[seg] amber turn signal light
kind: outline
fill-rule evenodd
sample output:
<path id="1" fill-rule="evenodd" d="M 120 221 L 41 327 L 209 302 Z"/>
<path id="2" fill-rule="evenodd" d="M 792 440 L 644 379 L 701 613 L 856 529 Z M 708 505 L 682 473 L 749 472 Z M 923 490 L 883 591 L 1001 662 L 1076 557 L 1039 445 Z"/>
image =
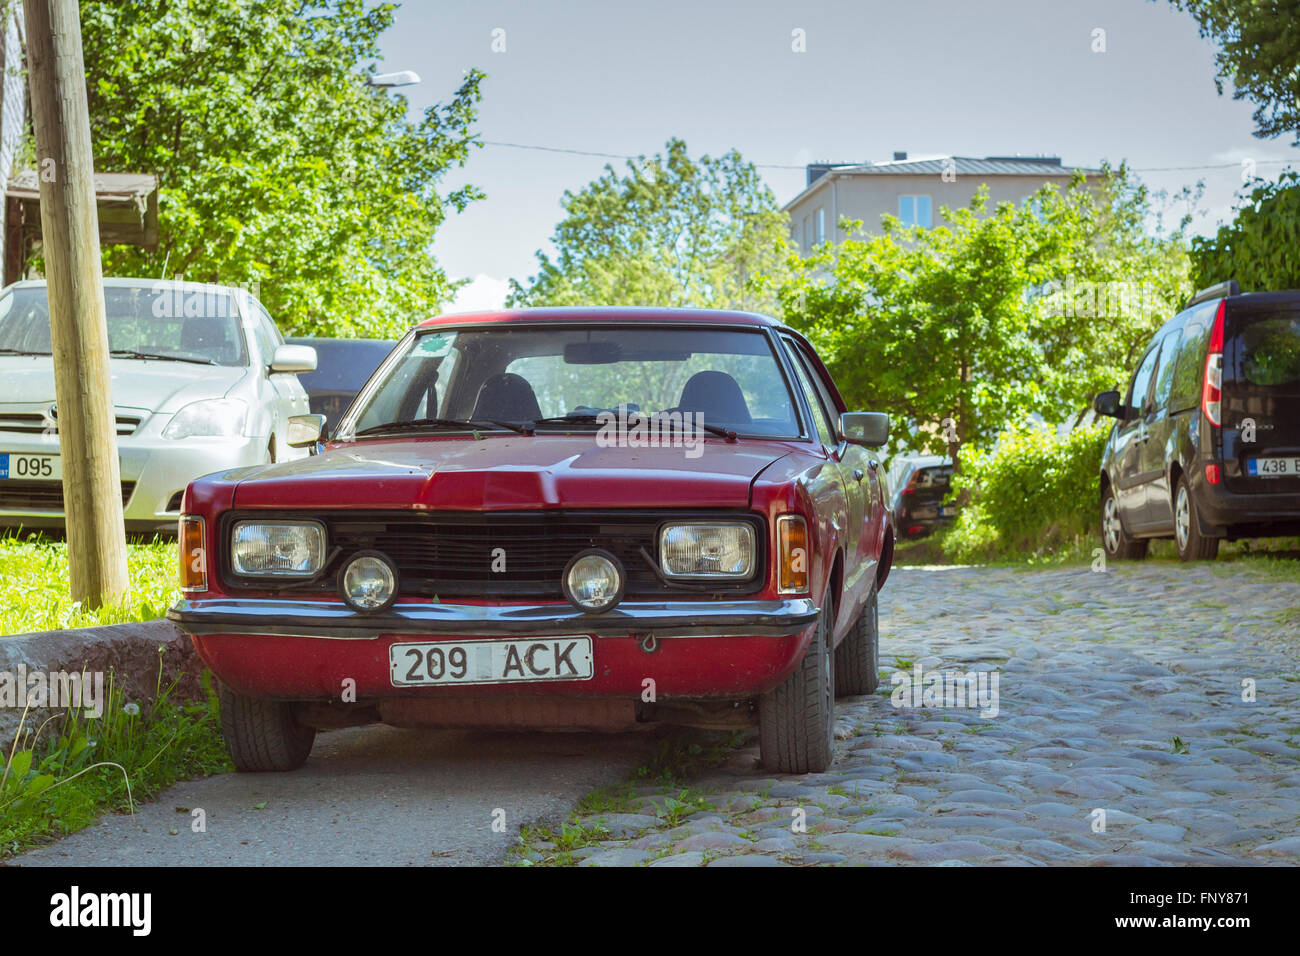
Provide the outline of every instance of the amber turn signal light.
<path id="1" fill-rule="evenodd" d="M 196 515 L 182 515 L 179 520 L 178 536 L 179 552 L 180 589 L 184 592 L 207 591 L 207 569 L 204 518 Z"/>
<path id="2" fill-rule="evenodd" d="M 808 589 L 808 568 L 809 560 L 806 523 L 804 517 L 797 515 L 782 515 L 777 520 L 778 554 L 779 565 L 778 574 L 778 589 L 780 593 L 789 594 L 807 593 Z"/>

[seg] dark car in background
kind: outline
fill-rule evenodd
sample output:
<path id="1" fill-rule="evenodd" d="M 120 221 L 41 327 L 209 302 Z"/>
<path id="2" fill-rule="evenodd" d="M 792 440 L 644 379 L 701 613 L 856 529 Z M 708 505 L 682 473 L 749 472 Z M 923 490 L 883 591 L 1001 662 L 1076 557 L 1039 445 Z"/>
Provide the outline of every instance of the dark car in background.
<path id="1" fill-rule="evenodd" d="M 396 344 L 396 340 L 366 339 L 339 339 L 308 337 L 298 337 L 285 340 L 290 344 L 305 345 L 316 349 L 318 363 L 315 371 L 299 374 L 298 379 L 307 392 L 311 413 L 325 415 L 329 425 L 335 425 L 370 376 Z"/>
<path id="2" fill-rule="evenodd" d="M 957 515 L 957 505 L 943 503 L 949 494 L 953 465 L 951 459 L 937 456 L 924 456 L 906 460 L 898 475 L 892 505 L 896 527 L 901 538 L 923 537 L 952 522 Z"/>
<path id="3" fill-rule="evenodd" d="M 1104 451 L 1100 479 L 1101 527 L 1106 553 L 1114 558 L 1142 558 L 1152 538 L 1172 538 L 1182 560 L 1214 558 L 1221 540 L 1300 534 L 1300 290 L 1240 294 L 1238 284 L 1231 280 L 1200 292 L 1152 338 L 1125 392 L 1107 391 L 1095 397 L 1094 410 L 1117 419 Z"/>

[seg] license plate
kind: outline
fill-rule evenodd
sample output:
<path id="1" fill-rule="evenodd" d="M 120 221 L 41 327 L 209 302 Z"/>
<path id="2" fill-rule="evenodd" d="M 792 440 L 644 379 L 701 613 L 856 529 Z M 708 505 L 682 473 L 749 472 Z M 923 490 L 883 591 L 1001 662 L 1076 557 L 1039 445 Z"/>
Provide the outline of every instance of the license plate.
<path id="1" fill-rule="evenodd" d="M 955 512 L 955 506 L 941 506 L 939 509 L 939 515 L 942 517 L 947 517 L 952 516 Z"/>
<path id="2" fill-rule="evenodd" d="M 61 480 L 61 458 L 56 455 L 38 455 L 18 453 L 0 453 L 0 480 Z"/>
<path id="3" fill-rule="evenodd" d="M 1253 477 L 1280 477 L 1300 475 L 1300 457 L 1280 457 L 1276 458 L 1253 458 L 1247 460 L 1248 474 Z"/>
<path id="4" fill-rule="evenodd" d="M 490 639 L 429 643 L 397 643 L 390 646 L 390 676 L 393 686 L 434 686 L 509 683 L 591 679 L 594 672 L 591 637 L 585 636 L 562 636 L 531 639 Z"/>

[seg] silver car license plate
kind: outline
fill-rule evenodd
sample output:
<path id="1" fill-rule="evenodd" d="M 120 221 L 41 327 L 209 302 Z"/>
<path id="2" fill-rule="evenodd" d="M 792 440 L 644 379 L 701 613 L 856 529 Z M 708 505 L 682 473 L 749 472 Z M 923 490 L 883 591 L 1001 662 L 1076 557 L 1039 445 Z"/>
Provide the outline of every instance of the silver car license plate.
<path id="1" fill-rule="evenodd" d="M 395 643 L 390 646 L 390 677 L 393 686 L 437 686 L 591 679 L 594 672 L 591 637 L 584 635 L 525 639 L 485 639 L 428 643 Z"/>
<path id="2" fill-rule="evenodd" d="M 0 480 L 62 480 L 61 458 L 57 455 L 30 454 L 7 452 L 0 452 Z"/>

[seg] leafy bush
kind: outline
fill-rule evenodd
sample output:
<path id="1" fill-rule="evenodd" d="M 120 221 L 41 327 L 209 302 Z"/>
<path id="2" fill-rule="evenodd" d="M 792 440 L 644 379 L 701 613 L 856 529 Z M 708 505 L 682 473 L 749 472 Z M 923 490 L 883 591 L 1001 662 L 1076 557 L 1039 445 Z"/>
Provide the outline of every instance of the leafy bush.
<path id="1" fill-rule="evenodd" d="M 1096 524 L 1100 462 L 1110 422 L 1078 427 L 1062 436 L 1043 426 L 1020 426 L 1003 431 L 991 452 L 971 454 L 953 480 L 954 494 L 968 493 L 971 499 L 943 540 L 944 551 L 958 561 L 982 560 L 1006 552 L 1042 552 L 1077 546 Z"/>

